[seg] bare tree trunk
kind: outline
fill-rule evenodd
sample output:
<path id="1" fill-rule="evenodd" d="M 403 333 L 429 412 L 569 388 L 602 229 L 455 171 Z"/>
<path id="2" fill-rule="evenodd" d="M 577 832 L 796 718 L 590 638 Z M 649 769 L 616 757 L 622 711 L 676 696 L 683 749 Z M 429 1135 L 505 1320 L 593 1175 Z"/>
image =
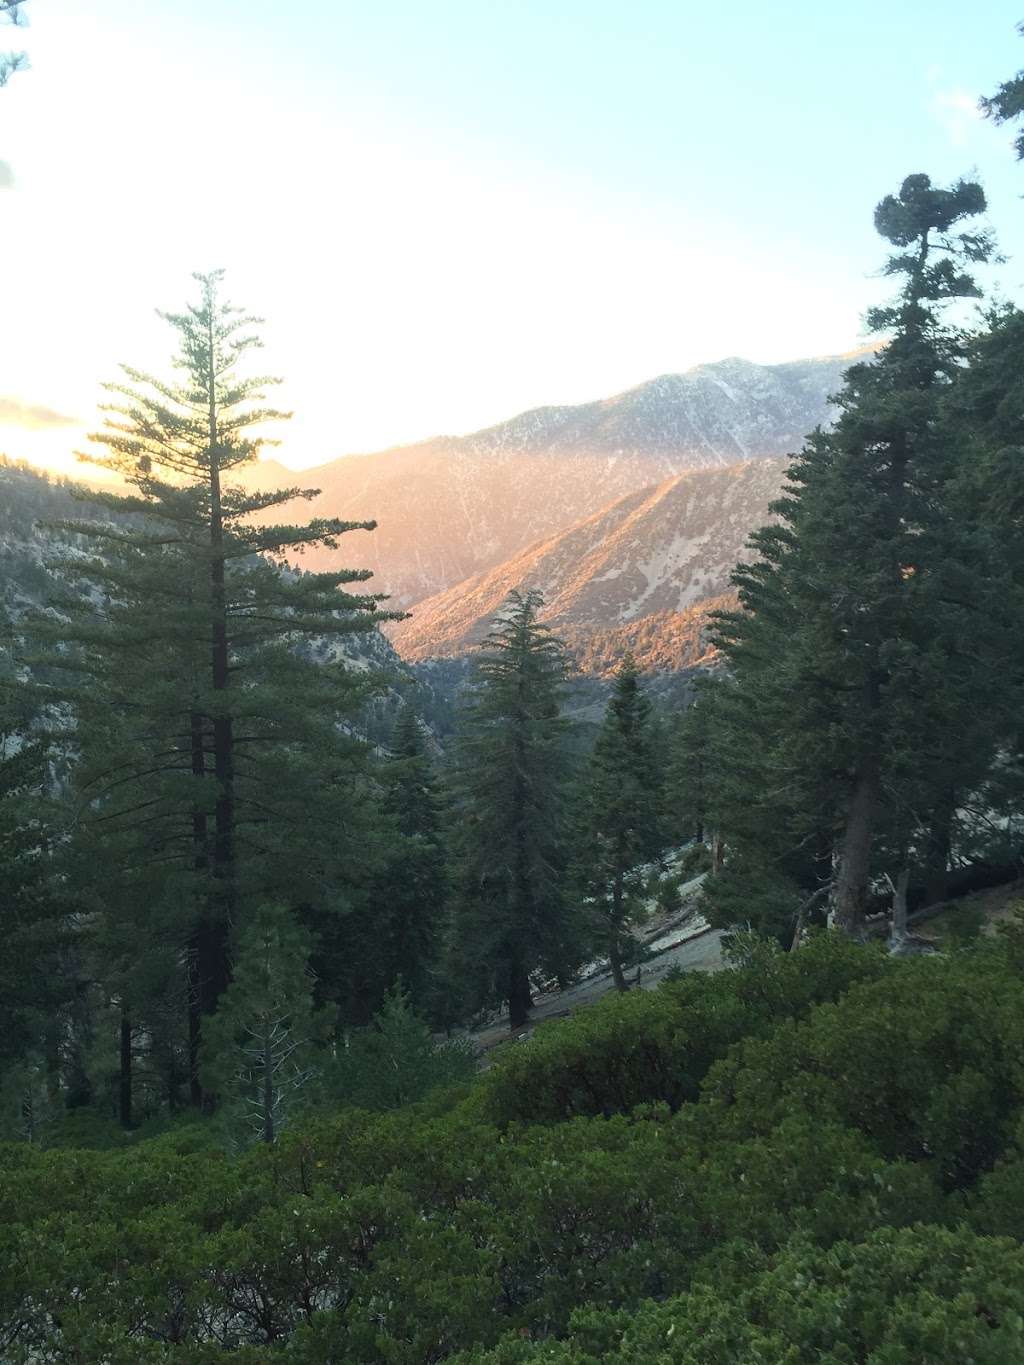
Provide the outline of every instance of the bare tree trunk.
<path id="1" fill-rule="evenodd" d="M 528 1021 L 533 1002 L 527 973 L 517 962 L 511 969 L 509 991 L 509 1017 L 511 1030 L 523 1027 Z"/>
<path id="2" fill-rule="evenodd" d="M 129 1129 L 133 1126 L 133 1060 L 131 1016 L 126 1004 L 122 1001 L 120 1023 L 119 1115 L 119 1120 L 122 1128 Z"/>
<path id="3" fill-rule="evenodd" d="M 609 958 L 615 988 L 621 992 L 628 991 L 628 985 L 623 972 L 622 956 L 617 936 L 613 936 L 610 947 Z"/>
<path id="4" fill-rule="evenodd" d="M 801 904 L 795 917 L 794 932 L 790 950 L 793 951 L 799 947 L 802 939 L 802 934 L 808 918 L 814 907 L 828 895 L 831 887 L 830 882 L 823 885 Z"/>
<path id="5" fill-rule="evenodd" d="M 263 1055 L 263 1139 L 265 1143 L 273 1143 L 275 1139 L 274 1116 L 273 1048 L 269 1033 L 264 1042 Z"/>
<path id="6" fill-rule="evenodd" d="M 869 880 L 873 830 L 877 800 L 877 777 L 873 765 L 863 768 L 857 779 L 849 805 L 840 846 L 832 906 L 832 921 L 834 926 L 854 938 L 862 937 Z"/>
<path id="7" fill-rule="evenodd" d="M 948 871 L 952 840 L 952 824 L 956 801 L 951 792 L 940 809 L 935 812 L 930 825 L 926 858 L 925 905 L 938 904 L 946 899 L 948 890 Z"/>
<path id="8" fill-rule="evenodd" d="M 198 968 L 198 930 L 193 935 L 187 951 L 188 1036 L 189 1102 L 196 1108 L 202 1108 L 203 1098 L 200 1071 L 201 1020 L 200 1009 L 200 986 Z"/>
<path id="9" fill-rule="evenodd" d="M 622 993 L 629 989 L 623 973 L 621 943 L 620 939 L 623 911 L 624 889 L 622 871 L 617 871 L 613 881 L 612 896 L 611 932 L 609 946 L 609 959 L 615 988 Z"/>
<path id="10" fill-rule="evenodd" d="M 721 871 L 724 860 L 724 849 L 722 840 L 719 832 L 716 829 L 711 836 L 711 869 L 712 875 L 717 875 Z"/>
<path id="11" fill-rule="evenodd" d="M 193 932 L 187 951 L 186 975 L 188 1018 L 189 1077 L 190 1101 L 195 1108 L 203 1108 L 203 1091 L 199 1075 L 201 1034 L 202 994 L 199 960 L 202 925 L 209 913 L 208 898 L 204 892 L 200 892 L 196 911 L 201 922 Z M 193 867 L 197 874 L 203 874 L 208 864 L 207 831 L 207 817 L 201 806 L 199 794 L 192 816 Z M 191 770 L 194 778 L 201 782 L 206 776 L 203 717 L 194 709 L 190 715 Z"/>
<path id="12" fill-rule="evenodd" d="M 892 906 L 892 920 L 890 942 L 890 951 L 900 948 L 907 940 L 908 924 L 907 894 L 910 876 L 909 863 L 905 862 L 900 871 L 896 883 L 893 887 Z"/>
<path id="13" fill-rule="evenodd" d="M 213 765 L 216 790 L 212 852 L 213 887 L 205 902 L 195 944 L 195 1017 L 190 1019 L 190 1043 L 194 1048 L 193 1067 L 198 1063 L 198 1044 L 202 1020 L 212 1014 L 230 981 L 228 942 L 234 907 L 234 763 L 232 719 L 222 699 L 215 707 L 212 719 Z M 210 554 L 209 577 L 210 635 L 210 679 L 214 694 L 227 692 L 230 677 L 226 593 L 226 560 L 222 505 L 215 338 L 211 302 L 207 334 L 208 349 L 208 442 L 210 509 Z M 199 1093 L 202 1110 L 210 1112 L 216 1107 L 216 1096 L 206 1091 L 193 1080 L 192 1093 Z M 196 749 L 193 741 L 193 771 L 196 765 Z"/>

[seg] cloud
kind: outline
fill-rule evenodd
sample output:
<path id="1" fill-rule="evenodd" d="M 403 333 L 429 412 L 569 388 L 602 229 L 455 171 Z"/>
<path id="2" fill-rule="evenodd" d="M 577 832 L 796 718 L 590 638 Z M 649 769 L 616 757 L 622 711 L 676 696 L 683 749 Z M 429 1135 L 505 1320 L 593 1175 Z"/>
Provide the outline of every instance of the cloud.
<path id="1" fill-rule="evenodd" d="M 931 111 L 945 130 L 953 146 L 960 147 L 967 145 L 971 131 L 981 118 L 977 97 L 961 89 L 940 90 L 934 91 L 931 102 Z"/>
<path id="2" fill-rule="evenodd" d="M 76 425 L 76 419 L 60 413 L 44 406 L 27 404 L 16 399 L 0 397 L 0 426 L 14 426 L 30 431 L 36 431 Z"/>
<path id="3" fill-rule="evenodd" d="M 13 171 L 9 163 L 0 159 L 0 190 L 9 189 L 13 188 L 14 184 L 14 178 Z"/>

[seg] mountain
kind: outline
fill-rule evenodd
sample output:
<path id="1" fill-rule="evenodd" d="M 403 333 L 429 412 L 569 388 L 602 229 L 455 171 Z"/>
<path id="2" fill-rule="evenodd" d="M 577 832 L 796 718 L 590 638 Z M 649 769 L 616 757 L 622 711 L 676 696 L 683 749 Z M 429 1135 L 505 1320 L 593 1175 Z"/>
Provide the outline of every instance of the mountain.
<path id="1" fill-rule="evenodd" d="M 767 366 L 732 358 L 661 377 L 610 398 L 577 406 L 539 408 L 470 436 L 446 436 L 373 454 L 349 456 L 297 474 L 269 462 L 253 472 L 253 479 L 266 488 L 299 483 L 322 490 L 311 506 L 312 515 L 378 521 L 372 536 L 347 535 L 337 551 L 320 552 L 306 561 L 308 567 L 366 566 L 374 571 L 373 590 L 391 592 L 394 605 L 406 607 L 504 563 L 537 541 L 551 537 L 625 496 L 661 483 L 686 470 L 719 468 L 741 461 L 780 456 L 799 448 L 806 433 L 832 417 L 828 396 L 840 387 L 842 373 L 857 356 L 853 354 Z"/>
<path id="2" fill-rule="evenodd" d="M 769 504 L 779 493 L 788 460 L 778 457 L 689 472 L 625 496 L 566 530 L 535 543 L 502 563 L 416 605 L 409 618 L 388 631 L 399 653 L 410 660 L 462 655 L 483 639 L 510 591 L 540 588 L 545 596 L 544 618 L 563 634 L 578 657 L 588 657 L 590 671 L 603 672 L 629 647 L 647 667 L 690 667 L 709 652 L 704 625 L 710 601 L 728 593 L 730 574 L 752 529 L 769 519 Z"/>
<path id="3" fill-rule="evenodd" d="M 626 654 L 631 654 L 641 669 L 649 675 L 683 675 L 695 670 L 705 670 L 716 665 L 718 654 L 711 641 L 711 613 L 737 608 L 739 600 L 734 592 L 704 600 L 684 610 L 656 612 L 623 625 L 606 627 L 560 623 L 557 630 L 578 673 L 590 678 L 610 679 L 617 673 Z M 649 676 L 647 684 L 649 694 L 652 680 Z"/>

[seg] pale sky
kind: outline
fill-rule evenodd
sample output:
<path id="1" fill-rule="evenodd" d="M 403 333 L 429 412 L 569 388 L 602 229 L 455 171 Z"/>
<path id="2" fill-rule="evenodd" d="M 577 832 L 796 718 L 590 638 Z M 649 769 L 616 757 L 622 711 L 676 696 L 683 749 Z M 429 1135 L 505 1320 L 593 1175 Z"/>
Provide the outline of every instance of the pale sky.
<path id="1" fill-rule="evenodd" d="M 190 272 L 225 266 L 229 296 L 267 319 L 265 366 L 287 380 L 275 399 L 295 411 L 279 456 L 296 467 L 445 432 L 471 431 L 533 406 L 603 397 L 660 374 L 734 354 L 766 363 L 851 349 L 863 340 L 862 313 L 886 289 L 876 276 L 884 251 L 870 224 L 874 203 L 916 170 L 943 182 L 968 173 L 983 180 L 1006 263 L 987 280 L 1012 300 L 1024 295 L 1024 169 L 1012 159 L 1011 132 L 976 118 L 976 100 L 1024 65 L 1024 43 L 1014 33 L 1021 0 L 863 0 L 854 8 L 802 0 L 774 6 L 742 0 L 310 0 L 298 6 L 251 0 L 109 0 L 89 13 L 79 0 L 27 0 L 28 30 L 0 30 L 0 47 L 27 47 L 33 66 L 0 91 L 0 219 L 4 252 L 0 293 L 0 452 L 59 465 L 95 422 L 101 386 L 122 362 L 165 372 L 171 337 L 153 309 L 178 309 L 191 292 Z"/>

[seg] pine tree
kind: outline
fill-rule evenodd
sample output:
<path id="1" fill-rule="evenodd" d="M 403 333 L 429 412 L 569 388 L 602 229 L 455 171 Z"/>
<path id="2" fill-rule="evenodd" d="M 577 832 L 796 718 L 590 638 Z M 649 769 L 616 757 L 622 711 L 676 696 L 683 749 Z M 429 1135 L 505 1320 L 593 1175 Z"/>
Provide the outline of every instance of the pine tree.
<path id="1" fill-rule="evenodd" d="M 1024 696 L 1024 636 L 1020 628 L 1024 610 L 1024 311 L 1004 304 L 988 312 L 986 328 L 968 341 L 966 363 L 947 397 L 946 416 L 964 453 L 955 496 L 962 516 L 976 528 L 979 560 L 986 564 L 993 590 L 987 612 L 972 625 L 977 650 L 998 688 L 988 687 L 984 706 L 973 705 L 958 718 L 957 745 L 974 744 L 976 752 L 996 752 L 983 784 L 956 820 L 969 850 L 992 862 L 1015 862 L 1019 852 L 1012 834 L 1024 794 L 1024 737 L 1020 725 Z"/>
<path id="2" fill-rule="evenodd" d="M 984 114 L 998 124 L 1019 119 L 1024 113 L 1024 71 L 1020 71 L 1016 75 L 1000 85 L 993 96 L 981 99 L 980 108 Z M 1014 145 L 1018 159 L 1024 159 L 1024 130 L 1015 137 Z M 1024 24 L 1020 24 L 1017 31 L 1024 36 Z"/>
<path id="3" fill-rule="evenodd" d="M 49 791 L 49 746 L 29 689 L 11 657 L 17 636 L 13 622 L 0 622 L 0 878 L 0 935 L 4 947 L 0 955 L 0 1072 L 22 1058 L 52 1030 L 55 1015 L 66 1002 L 67 987 L 60 970 L 61 949 L 67 942 L 70 905 L 64 905 L 53 872 L 53 848 L 61 841 L 60 812 Z"/>
<path id="4" fill-rule="evenodd" d="M 82 754 L 78 775 L 83 832 L 125 880 L 162 868 L 168 906 L 176 907 L 187 952 L 192 1099 L 202 1101 L 197 1065 L 202 1021 L 213 1012 L 230 979 L 229 927 L 264 896 L 281 895 L 323 906 L 336 880 L 339 859 L 351 854 L 349 874 L 360 867 L 371 844 L 359 790 L 366 749 L 352 734 L 352 721 L 366 689 L 342 663 L 314 663 L 307 644 L 367 629 L 382 618 L 377 598 L 345 590 L 369 577 L 367 570 L 298 574 L 283 561 L 311 546 L 335 547 L 341 534 L 374 524 L 319 519 L 303 525 L 276 524 L 271 514 L 284 502 L 316 496 L 316 489 L 250 492 L 238 477 L 267 443 L 263 427 L 288 415 L 266 406 L 263 393 L 274 380 L 244 375 L 243 362 L 259 343 L 254 319 L 220 300 L 220 272 L 198 279 L 201 297 L 182 314 L 163 314 L 179 338 L 178 382 L 167 382 L 125 367 L 126 383 L 113 385 L 105 429 L 92 438 L 107 454 L 90 458 L 129 485 L 130 493 L 90 494 L 118 521 L 67 521 L 61 526 L 94 550 L 69 564 L 80 589 L 66 598 L 48 664 L 65 669 L 69 684 L 50 693 L 74 705 Z"/>
<path id="5" fill-rule="evenodd" d="M 695 694 L 686 709 L 676 719 L 669 736 L 665 783 L 669 842 L 684 843 L 692 840 L 702 844 L 712 833 L 711 795 L 715 763 L 713 751 L 714 716 L 720 683 L 710 677 L 698 680 Z"/>
<path id="6" fill-rule="evenodd" d="M 578 934 L 567 892 L 569 761 L 561 702 L 567 667 L 562 643 L 537 619 L 543 601 L 539 592 L 511 593 L 503 614 L 477 656 L 475 688 L 461 718 L 456 785 L 460 957 L 478 1003 L 507 1001 L 512 1029 L 526 1023 L 532 1003 L 530 976 L 541 967 L 563 976 L 574 963 Z"/>
<path id="7" fill-rule="evenodd" d="M 414 709 L 406 703 L 398 714 L 380 777 L 384 790 L 382 814 L 390 822 L 388 862 L 374 892 L 378 954 L 384 988 L 400 979 L 414 1008 L 431 1013 L 437 1004 L 437 968 L 442 949 L 450 887 L 440 794 L 421 722 Z"/>
<path id="8" fill-rule="evenodd" d="M 942 399 L 958 370 L 963 350 L 961 334 L 943 325 L 938 310 L 949 300 L 978 297 L 977 286 L 961 265 L 986 260 L 992 247 L 985 233 L 956 229 L 985 208 L 981 187 L 963 182 L 946 191 L 917 174 L 875 210 L 876 228 L 896 249 L 886 270 L 905 281 L 894 306 L 874 311 L 869 323 L 893 335 L 876 360 L 848 370 L 835 430 L 814 433 L 788 472 L 789 490 L 773 507 L 780 521 L 751 538 L 761 560 L 740 567 L 735 577 L 744 610 L 723 617 L 721 635 L 735 680 L 730 699 L 732 751 L 747 769 L 748 796 L 755 817 L 740 814 L 728 837 L 754 875 L 769 868 L 786 883 L 786 861 L 820 868 L 823 835 L 831 849 L 828 891 L 834 921 L 849 933 L 860 933 L 877 854 L 889 837 L 888 859 L 903 860 L 934 809 L 951 798 L 933 787 L 951 723 L 983 681 L 983 673 L 962 647 L 963 629 L 991 594 L 970 527 L 963 527 L 947 496 L 956 476 L 956 453 L 941 419 Z M 817 898 L 822 887 L 791 881 L 793 918 L 807 892 Z M 775 832 L 761 842 L 774 813 Z"/>
<path id="9" fill-rule="evenodd" d="M 629 931 L 642 913 L 644 880 L 642 865 L 656 856 L 663 846 L 662 775 L 651 737 L 651 705 L 642 688 L 635 662 L 628 654 L 616 675 L 614 686 L 590 761 L 587 788 L 587 834 L 584 880 L 597 911 L 599 940 L 607 952 L 616 989 L 626 990 L 623 966 L 630 949 Z"/>
<path id="10" fill-rule="evenodd" d="M 355 1031 L 339 1044 L 331 1072 L 331 1089 L 340 1104 L 376 1110 L 394 1109 L 419 1100 L 432 1089 L 470 1080 L 477 1068 L 476 1050 L 470 1041 L 463 1039 L 435 1042 L 427 1024 L 415 1010 L 401 982 L 396 982 L 386 993 L 369 1026 Z"/>
<path id="11" fill-rule="evenodd" d="M 315 1010 L 309 939 L 282 906 L 261 906 L 240 936 L 233 966 L 233 977 L 214 1020 L 208 1025 L 203 1042 L 204 1067 L 209 1088 L 223 1097 L 226 1121 L 234 1119 L 251 1140 L 273 1143 L 305 1098 L 324 1061 L 319 1050 L 327 1032 L 329 1016 Z"/>
<path id="12" fill-rule="evenodd" d="M 6 84 L 12 74 L 28 66 L 28 55 L 22 51 L 9 51 L 0 53 L 0 89 Z M 18 26 L 25 22 L 23 12 L 25 0 L 0 0 L 0 22 Z"/>

